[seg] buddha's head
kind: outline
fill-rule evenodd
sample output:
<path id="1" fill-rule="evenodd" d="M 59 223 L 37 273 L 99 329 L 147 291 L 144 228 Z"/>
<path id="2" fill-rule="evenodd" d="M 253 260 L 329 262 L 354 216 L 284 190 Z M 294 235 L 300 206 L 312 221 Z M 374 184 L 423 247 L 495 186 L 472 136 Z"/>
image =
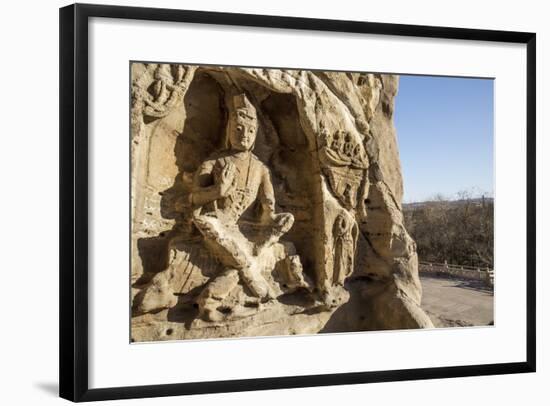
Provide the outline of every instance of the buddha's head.
<path id="1" fill-rule="evenodd" d="M 250 102 L 245 94 L 241 94 L 233 97 L 233 105 L 230 109 L 226 132 L 227 142 L 230 149 L 238 151 L 248 151 L 252 149 L 255 142 L 258 125 L 256 110 Z"/>

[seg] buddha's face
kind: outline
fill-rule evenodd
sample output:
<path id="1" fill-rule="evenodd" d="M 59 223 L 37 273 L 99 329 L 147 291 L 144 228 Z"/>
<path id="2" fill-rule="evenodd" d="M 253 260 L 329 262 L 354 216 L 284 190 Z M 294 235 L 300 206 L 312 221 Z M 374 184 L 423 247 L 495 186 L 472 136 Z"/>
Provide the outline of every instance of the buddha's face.
<path id="1" fill-rule="evenodd" d="M 239 108 L 232 111 L 229 116 L 227 129 L 228 133 L 228 137 L 231 149 L 239 151 L 247 151 L 252 149 L 256 138 L 257 128 L 257 118 L 255 110 L 244 108 Z"/>

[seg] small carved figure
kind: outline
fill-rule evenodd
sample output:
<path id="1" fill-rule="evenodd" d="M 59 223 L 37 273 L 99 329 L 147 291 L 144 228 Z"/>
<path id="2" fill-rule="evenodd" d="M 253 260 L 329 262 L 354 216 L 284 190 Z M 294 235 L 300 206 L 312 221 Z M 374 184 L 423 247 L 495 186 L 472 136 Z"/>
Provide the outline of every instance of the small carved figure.
<path id="1" fill-rule="evenodd" d="M 337 131 L 334 136 L 334 140 L 332 144 L 332 148 L 334 151 L 341 152 L 343 148 L 345 142 L 346 132 L 344 131 Z"/>
<path id="2" fill-rule="evenodd" d="M 199 297 L 198 302 L 201 318 L 208 320 L 215 320 L 220 317 L 217 309 L 222 301 L 240 281 L 246 286 L 252 295 L 265 302 L 274 298 L 269 286 L 261 274 L 262 255 L 269 255 L 268 249 L 293 226 L 294 219 L 291 213 L 275 214 L 275 198 L 269 170 L 252 152 L 258 127 L 256 111 L 245 94 L 233 97 L 233 104 L 230 108 L 226 132 L 226 149 L 202 163 L 195 174 L 193 187 L 189 199 L 194 211 L 192 221 L 203 236 L 206 247 L 225 266 L 225 271 L 210 281 Z M 256 202 L 260 203 L 259 224 L 263 234 L 259 241 L 251 241 L 243 235 L 237 224 L 244 212 Z"/>
<path id="3" fill-rule="evenodd" d="M 153 76 L 154 80 L 151 86 L 147 89 L 143 88 L 136 83 L 132 86 L 134 103 L 143 103 L 142 110 L 144 116 L 155 119 L 161 118 L 167 116 L 176 107 L 181 103 L 185 90 L 189 84 L 193 76 L 195 69 L 190 67 L 185 69 L 181 64 L 174 68 L 167 64 L 153 64 L 147 69 L 154 69 Z"/>
<path id="4" fill-rule="evenodd" d="M 351 159 L 353 158 L 352 154 L 353 154 L 354 147 L 355 147 L 352 141 L 350 134 L 346 133 L 345 137 L 345 141 L 344 145 L 342 149 L 342 153 L 347 157 Z"/>
<path id="5" fill-rule="evenodd" d="M 334 249 L 334 258 L 333 283 L 334 286 L 343 286 L 345 278 L 349 276 L 353 271 L 355 251 L 358 232 L 354 219 L 349 215 L 345 213 L 341 213 L 336 219 L 333 227 Z"/>

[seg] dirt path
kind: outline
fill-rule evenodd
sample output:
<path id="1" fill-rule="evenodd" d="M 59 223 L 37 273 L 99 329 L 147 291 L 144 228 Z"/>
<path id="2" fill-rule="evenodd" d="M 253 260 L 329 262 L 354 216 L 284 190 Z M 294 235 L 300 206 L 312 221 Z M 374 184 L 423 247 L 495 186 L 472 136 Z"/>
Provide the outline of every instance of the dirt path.
<path id="1" fill-rule="evenodd" d="M 492 323 L 494 319 L 493 312 L 494 301 L 493 300 L 493 292 L 480 283 L 472 282 L 461 280 L 427 277 L 421 275 L 421 279 L 423 290 L 422 307 L 430 316 L 437 327 L 465 326 L 484 326 Z"/>

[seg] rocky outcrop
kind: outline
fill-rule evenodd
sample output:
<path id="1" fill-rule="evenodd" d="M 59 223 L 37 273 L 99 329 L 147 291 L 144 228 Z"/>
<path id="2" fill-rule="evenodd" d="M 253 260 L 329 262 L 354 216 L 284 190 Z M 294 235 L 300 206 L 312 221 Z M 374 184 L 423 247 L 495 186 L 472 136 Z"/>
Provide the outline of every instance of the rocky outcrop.
<path id="1" fill-rule="evenodd" d="M 133 298 L 132 336 L 135 341 L 236 336 L 269 335 L 432 327 L 431 321 L 420 307 L 421 293 L 415 244 L 404 227 L 401 206 L 403 189 L 393 116 L 399 77 L 391 75 L 204 66 L 133 64 L 132 69 L 132 274 Z"/>

